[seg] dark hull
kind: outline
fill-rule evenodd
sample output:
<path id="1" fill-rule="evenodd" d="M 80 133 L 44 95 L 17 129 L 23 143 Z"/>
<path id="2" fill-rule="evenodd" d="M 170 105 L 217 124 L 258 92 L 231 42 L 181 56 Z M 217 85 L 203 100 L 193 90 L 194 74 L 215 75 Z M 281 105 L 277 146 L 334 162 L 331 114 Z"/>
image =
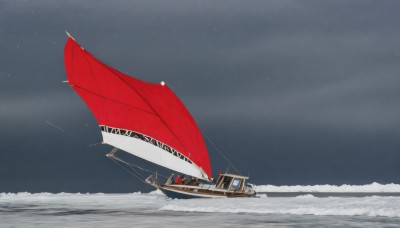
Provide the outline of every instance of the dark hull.
<path id="1" fill-rule="evenodd" d="M 226 174 L 220 174 L 216 184 L 211 183 L 209 184 L 199 183 L 197 179 L 193 179 L 188 182 L 184 182 L 179 184 L 174 183 L 173 176 L 169 177 L 166 184 L 162 185 L 158 183 L 156 174 L 150 175 L 145 182 L 161 190 L 167 197 L 175 199 L 207 198 L 225 198 L 248 197 L 256 197 L 256 192 L 249 186 L 245 186 L 245 179 L 249 177 L 232 174 Z"/>
<path id="2" fill-rule="evenodd" d="M 163 185 L 158 187 L 168 198 L 179 199 L 205 198 L 225 198 L 230 197 L 228 198 L 245 197 L 255 197 L 255 192 L 237 192 L 218 189 L 212 188 L 204 188 L 192 186 L 178 185 Z"/>
<path id="3" fill-rule="evenodd" d="M 164 188 L 160 188 L 160 189 L 166 196 L 167 197 L 173 199 L 186 199 L 201 198 L 205 198 L 201 196 L 190 195 L 178 192 L 175 192 Z"/>

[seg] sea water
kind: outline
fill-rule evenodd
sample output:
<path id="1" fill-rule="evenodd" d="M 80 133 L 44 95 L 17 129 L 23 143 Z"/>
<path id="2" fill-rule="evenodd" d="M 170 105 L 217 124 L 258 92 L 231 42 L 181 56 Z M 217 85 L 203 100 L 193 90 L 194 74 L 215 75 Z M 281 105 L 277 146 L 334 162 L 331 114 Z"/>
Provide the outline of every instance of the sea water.
<path id="1" fill-rule="evenodd" d="M 400 191 L 393 189 L 386 191 L 389 186 L 378 190 L 371 187 L 359 193 L 351 190 L 337 189 L 333 192 L 326 191 L 312 191 L 302 192 L 299 186 L 287 187 L 267 186 L 254 186 L 259 190 L 274 190 L 274 192 L 260 193 L 258 198 L 195 199 L 183 200 L 174 200 L 166 198 L 161 192 L 120 194 L 44 193 L 0 193 L 0 227 L 400 227 Z M 297 191 L 290 191 L 297 187 Z M 344 193 L 351 193 L 350 197 Z"/>

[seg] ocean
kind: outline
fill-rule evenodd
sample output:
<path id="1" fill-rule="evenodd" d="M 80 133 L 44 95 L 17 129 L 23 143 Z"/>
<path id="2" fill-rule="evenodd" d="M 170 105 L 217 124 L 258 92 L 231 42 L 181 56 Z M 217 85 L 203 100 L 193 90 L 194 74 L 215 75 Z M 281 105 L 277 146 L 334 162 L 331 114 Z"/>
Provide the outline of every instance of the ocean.
<path id="1" fill-rule="evenodd" d="M 147 193 L 112 194 L 96 193 L 0 193 L 0 227 L 129 227 L 400 227 L 400 185 L 380 185 L 375 183 L 370 185 L 366 185 L 363 189 L 346 186 L 338 189 L 333 187 L 297 186 L 255 186 L 256 190 L 271 191 L 260 193 L 258 198 L 197 199 L 182 200 L 168 199 L 159 191 Z M 326 191 L 318 191 L 319 188 Z"/>

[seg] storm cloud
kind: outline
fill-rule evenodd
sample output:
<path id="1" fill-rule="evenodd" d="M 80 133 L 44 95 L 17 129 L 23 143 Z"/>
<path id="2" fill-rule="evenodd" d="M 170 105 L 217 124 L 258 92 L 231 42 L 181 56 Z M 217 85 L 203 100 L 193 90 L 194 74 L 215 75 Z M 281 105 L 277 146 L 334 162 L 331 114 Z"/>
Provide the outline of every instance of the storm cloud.
<path id="1" fill-rule="evenodd" d="M 41 1 L 1 1 L 0 6 L 0 114 L 1 138 L 0 167 L 0 191 L 59 191 L 126 192 L 148 188 L 125 173 L 103 156 L 110 148 L 106 146 L 88 147 L 102 139 L 94 118 L 84 103 L 64 81 L 63 50 L 66 37 L 64 30 L 68 30 L 82 46 L 104 62 L 123 72 L 146 81 L 155 82 L 165 81 L 185 103 L 202 130 L 231 160 L 244 175 L 250 172 L 253 184 L 358 184 L 399 182 L 400 163 L 400 109 L 397 104 L 400 97 L 400 18 L 398 14 L 400 3 L 395 1 L 185 1 Z M 214 173 L 229 166 L 212 146 L 208 144 Z M 137 158 L 136 163 L 154 169 L 158 168 Z M 53 123 L 68 132 L 62 132 L 45 122 Z"/>

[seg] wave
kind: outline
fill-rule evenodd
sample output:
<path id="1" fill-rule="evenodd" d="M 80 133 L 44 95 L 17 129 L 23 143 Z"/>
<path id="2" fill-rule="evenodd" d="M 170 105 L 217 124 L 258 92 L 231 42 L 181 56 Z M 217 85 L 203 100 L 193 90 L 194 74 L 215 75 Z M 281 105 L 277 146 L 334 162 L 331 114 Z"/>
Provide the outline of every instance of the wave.
<path id="1" fill-rule="evenodd" d="M 26 197 L 58 197 L 79 196 L 98 196 L 113 195 L 118 195 L 116 194 L 104 193 L 98 192 L 100 193 L 79 193 L 81 192 L 75 193 L 70 193 L 62 192 L 58 193 L 42 192 L 39 193 L 21 192 L 14 193 L 10 192 L 2 192 L 4 193 L 0 193 L 0 198 L 5 198 L 5 197 L 9 198 Z M 148 193 L 141 193 L 140 191 L 131 193 L 124 193 L 122 194 L 131 195 L 152 194 L 159 194 L 156 189 L 155 191 Z"/>
<path id="2" fill-rule="evenodd" d="M 228 213 L 241 213 L 264 214 L 281 214 L 304 215 L 319 215 L 342 216 L 357 216 L 380 217 L 385 217 L 400 218 L 400 197 L 366 197 L 362 199 L 341 197 L 323 198 L 314 197 L 313 195 L 308 194 L 306 195 L 290 198 L 269 198 L 247 199 L 231 199 L 206 201 L 207 203 L 200 201 L 173 201 L 168 205 L 164 206 L 160 210 L 191 212 Z"/>
<path id="3" fill-rule="evenodd" d="M 322 215 L 329 216 L 357 216 L 380 217 L 385 217 L 400 218 L 400 209 L 385 210 L 385 209 L 365 207 L 367 208 L 329 208 L 307 207 L 290 208 L 272 209 L 257 209 L 235 208 L 225 208 L 203 207 L 184 207 L 176 205 L 169 205 L 162 208 L 162 210 L 177 211 L 187 212 L 218 213 L 244 213 L 267 214 L 281 214 L 304 215 Z"/>
<path id="4" fill-rule="evenodd" d="M 159 191 L 155 191 L 148 193 L 143 193 L 139 192 L 120 194 L 94 193 L 31 193 L 27 192 L 13 193 L 0 193 L 0 204 L 7 205 L 7 211 L 12 207 L 18 212 L 22 207 L 31 210 L 42 210 L 56 214 L 60 212 L 70 213 L 70 211 L 81 211 L 84 213 L 88 213 L 93 210 L 102 212 L 107 211 L 117 211 L 123 213 L 131 213 L 137 211 L 171 211 L 237 213 L 270 214 L 316 215 L 365 216 L 377 217 L 380 216 L 400 218 L 400 197 L 396 196 L 372 196 L 360 198 L 354 197 L 326 197 L 320 198 L 308 193 L 295 197 L 268 197 L 267 194 L 261 194 L 261 198 L 235 198 L 217 199 L 165 200 L 165 197 L 161 195 Z"/>
<path id="5" fill-rule="evenodd" d="M 307 194 L 305 195 L 301 195 L 294 197 L 297 198 L 306 199 L 317 198 L 313 195 L 311 194 Z"/>
<path id="6" fill-rule="evenodd" d="M 146 194 L 155 195 L 164 195 L 164 194 L 161 190 L 157 189 L 153 191 L 152 191 Z"/>
<path id="7" fill-rule="evenodd" d="M 380 184 L 375 182 L 370 184 L 364 185 L 346 185 L 348 184 L 340 185 L 296 185 L 290 186 L 286 185 L 282 186 L 268 185 L 252 185 L 256 192 L 316 192 L 324 192 L 347 193 L 400 193 L 400 184 L 393 184 L 395 183 L 387 184 Z"/>

